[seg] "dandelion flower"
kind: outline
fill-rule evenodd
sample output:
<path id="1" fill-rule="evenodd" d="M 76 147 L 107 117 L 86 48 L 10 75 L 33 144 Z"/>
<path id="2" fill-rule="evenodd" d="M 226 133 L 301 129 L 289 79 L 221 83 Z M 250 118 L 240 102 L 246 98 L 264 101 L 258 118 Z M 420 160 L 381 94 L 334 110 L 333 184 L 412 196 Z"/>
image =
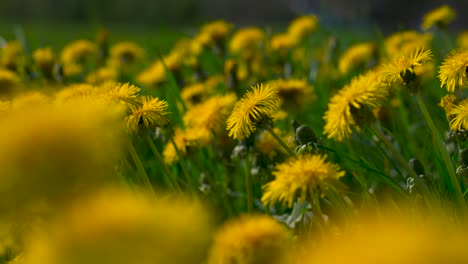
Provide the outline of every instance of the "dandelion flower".
<path id="1" fill-rule="evenodd" d="M 5 68 L 12 71 L 17 71 L 20 64 L 24 63 L 24 50 L 22 44 L 18 41 L 9 41 L 11 42 L 7 42 L 5 46 L 4 45 L 0 51 L 0 53 L 1 65 Z"/>
<path id="2" fill-rule="evenodd" d="M 65 64 L 81 64 L 85 63 L 88 58 L 92 55 L 97 53 L 97 46 L 93 43 L 87 40 L 77 40 L 65 46 L 61 54 L 61 61 Z"/>
<path id="3" fill-rule="evenodd" d="M 92 84 L 98 85 L 103 83 L 112 81 L 116 81 L 118 77 L 118 73 L 115 68 L 107 67 L 101 67 L 92 72 L 89 73 L 86 77 L 86 82 Z"/>
<path id="4" fill-rule="evenodd" d="M 20 77 L 14 72 L 6 69 L 1 69 L 0 67 L 0 93 L 2 93 L 9 92 L 11 89 L 12 88 L 21 81 Z"/>
<path id="5" fill-rule="evenodd" d="M 291 208 L 297 197 L 303 201 L 309 197 L 312 193 L 323 194 L 329 188 L 333 188 L 333 184 L 340 178 L 344 176 L 345 172 L 340 170 L 338 165 L 326 162 L 326 156 L 308 154 L 291 157 L 289 160 L 276 166 L 273 172 L 275 179 L 263 186 L 264 192 L 262 199 L 262 203 L 266 205 L 274 205 L 277 201 L 287 205 Z"/>
<path id="6" fill-rule="evenodd" d="M 272 115 L 278 108 L 280 100 L 277 94 L 277 91 L 273 89 L 268 85 L 263 85 L 261 84 L 251 88 L 253 89 L 247 92 L 241 100 L 236 103 L 232 112 L 227 121 L 227 125 L 226 129 L 229 130 L 229 135 L 235 139 L 242 140 L 248 137 L 260 126 L 260 127 L 270 120 Z"/>
<path id="7" fill-rule="evenodd" d="M 184 87 L 183 88 L 181 92 L 181 97 L 186 104 L 190 106 L 195 105 L 201 102 L 209 96 L 213 91 L 212 87 L 209 87 L 202 82 L 197 82 L 192 84 L 191 84 Z"/>
<path id="8" fill-rule="evenodd" d="M 119 103 L 123 104 L 128 107 L 133 106 L 139 105 L 140 103 L 137 98 L 141 89 L 135 86 L 128 83 L 123 84 L 112 82 L 107 82 L 101 85 L 102 95 L 106 102 Z"/>
<path id="9" fill-rule="evenodd" d="M 53 52 L 51 48 L 40 48 L 42 49 L 38 49 L 33 52 L 33 59 L 37 66 L 45 77 L 49 78 L 52 76 L 53 72 L 53 68 L 55 61 L 55 57 Z"/>
<path id="10" fill-rule="evenodd" d="M 282 79 L 278 79 L 267 82 L 267 84 L 271 86 L 273 90 L 277 90 L 282 103 L 282 107 L 288 110 L 295 110 L 299 109 L 307 102 L 309 102 L 315 98 L 313 86 L 309 84 L 306 80 L 296 79 L 288 79 L 290 80 Z"/>
<path id="11" fill-rule="evenodd" d="M 459 131 L 464 129 L 464 130 L 468 129 L 468 99 L 465 99 L 458 104 L 450 107 L 449 108 L 447 112 L 447 115 L 453 117 L 450 122 L 450 126 L 453 131 Z"/>
<path id="12" fill-rule="evenodd" d="M 247 59 L 255 55 L 260 48 L 263 44 L 265 37 L 264 33 L 261 29 L 253 27 L 249 27 L 251 28 L 246 28 L 238 30 L 234 35 L 231 40 L 229 44 L 229 49 L 233 54 L 240 55 Z"/>
<path id="13" fill-rule="evenodd" d="M 132 64 L 142 59 L 144 55 L 144 50 L 134 42 L 129 42 L 125 41 L 127 42 L 120 42 L 112 46 L 110 50 L 110 54 L 111 60 L 115 62 L 119 65 Z"/>
<path id="14" fill-rule="evenodd" d="M 72 84 L 67 86 L 55 94 L 55 100 L 60 103 L 65 103 L 71 100 L 97 98 L 98 89 L 94 86 L 90 84 L 83 83 L 79 83 L 77 84 Z"/>
<path id="15" fill-rule="evenodd" d="M 284 263 L 286 255 L 292 241 L 292 237 L 288 230 L 274 219 L 268 216 L 260 215 L 246 215 L 236 219 L 232 220 L 226 223 L 217 233 L 214 238 L 214 241 L 207 264 L 221 264 L 240 263 L 244 264 L 279 263 Z"/>
<path id="16" fill-rule="evenodd" d="M 373 72 L 369 72 L 354 79 L 330 99 L 327 110 L 324 116 L 326 123 L 324 129 L 324 133 L 328 135 L 328 138 L 332 138 L 338 141 L 342 141 L 344 138 L 348 138 L 352 132 L 352 127 L 355 127 L 358 131 L 368 117 L 368 108 L 376 108 L 380 106 L 382 101 L 386 99 L 388 94 L 388 90 L 382 83 L 378 81 L 377 73 Z"/>
<path id="17" fill-rule="evenodd" d="M 319 26 L 319 22 L 317 17 L 314 15 L 307 15 L 296 18 L 290 24 L 288 28 L 288 33 L 296 43 L 299 42 L 317 30 Z"/>
<path id="18" fill-rule="evenodd" d="M 167 117 L 168 113 L 167 110 L 168 106 L 166 101 L 155 98 L 148 96 L 141 96 L 141 106 L 138 107 L 131 105 L 131 113 L 125 118 L 125 122 L 127 127 L 129 131 L 137 132 L 139 129 L 140 124 L 141 124 L 148 128 L 165 127 L 169 122 Z"/>
<path id="19" fill-rule="evenodd" d="M 468 49 L 468 30 L 462 32 L 458 35 L 456 40 L 458 47 L 464 49 Z"/>
<path id="20" fill-rule="evenodd" d="M 183 130 L 177 127 L 174 131 L 174 133 L 172 141 L 174 141 L 174 145 L 170 140 L 165 146 L 163 152 L 164 161 L 165 163 L 170 165 L 179 160 L 179 154 L 183 156 L 187 155 L 187 150 L 190 145 L 190 142 L 187 136 L 189 134 Z"/>
<path id="21" fill-rule="evenodd" d="M 279 52 L 280 55 L 284 56 L 293 48 L 295 44 L 294 41 L 289 34 L 285 33 L 284 33 L 273 35 L 270 41 L 270 46 L 273 52 Z"/>
<path id="22" fill-rule="evenodd" d="M 231 31 L 233 25 L 223 20 L 216 20 L 202 26 L 201 31 L 209 36 L 211 40 L 215 42 L 219 42 L 225 39 Z"/>
<path id="23" fill-rule="evenodd" d="M 383 65 L 380 71 L 379 78 L 382 82 L 386 83 L 390 86 L 396 83 L 406 85 L 413 81 L 418 77 L 415 73 L 415 67 L 420 66 L 427 62 L 431 60 L 432 54 L 430 50 L 416 49 L 406 55 L 400 56 L 392 60 L 390 63 Z"/>
<path id="24" fill-rule="evenodd" d="M 456 15 L 455 11 L 449 6 L 448 5 L 444 5 L 442 6 L 437 8 L 431 11 L 424 15 L 423 19 L 422 26 L 421 26 L 423 30 L 426 30 L 430 28 L 435 25 L 441 28 L 444 28 L 451 22 L 455 19 Z"/>
<path id="25" fill-rule="evenodd" d="M 440 68 L 438 76 L 441 82 L 441 87 L 446 86 L 447 91 L 454 92 L 457 85 L 460 88 L 466 88 L 468 85 L 467 73 L 468 59 L 468 50 L 461 49 L 457 49 L 449 53 L 449 54 L 444 60 Z"/>
<path id="26" fill-rule="evenodd" d="M 430 47 L 430 43 L 432 40 L 432 34 L 423 34 L 416 31 L 411 30 L 407 30 L 393 34 L 385 39 L 385 49 L 386 53 L 389 58 L 394 58 L 408 53 L 418 48 L 422 48 L 426 49 Z"/>
<path id="27" fill-rule="evenodd" d="M 340 58 L 339 61 L 338 67 L 341 74 L 346 74 L 352 71 L 352 70 L 361 69 L 367 66 L 372 58 L 376 55 L 377 50 L 377 46 L 373 43 L 363 43 L 352 46 L 346 50 Z"/>
<path id="28" fill-rule="evenodd" d="M 26 241 L 25 263 L 29 264 L 44 263 L 54 264 L 67 263 L 73 264 L 86 263 L 94 264 L 103 263 L 113 263 L 117 264 L 138 263 L 144 264 L 157 263 L 172 263 L 176 264 L 191 263 L 202 263 L 208 253 L 212 231 L 211 215 L 200 202 L 167 196 L 154 195 L 107 188 L 96 194 L 85 196 L 77 201 L 70 203 L 50 225 L 46 225 L 43 231 L 38 231 Z M 184 217 L 180 216 L 183 211 Z"/>
<path id="29" fill-rule="evenodd" d="M 439 105 L 439 106 L 443 108 L 445 111 L 449 120 L 451 120 L 451 118 L 449 114 L 448 114 L 457 104 L 458 100 L 456 96 L 452 94 L 448 94 L 441 98 Z"/>

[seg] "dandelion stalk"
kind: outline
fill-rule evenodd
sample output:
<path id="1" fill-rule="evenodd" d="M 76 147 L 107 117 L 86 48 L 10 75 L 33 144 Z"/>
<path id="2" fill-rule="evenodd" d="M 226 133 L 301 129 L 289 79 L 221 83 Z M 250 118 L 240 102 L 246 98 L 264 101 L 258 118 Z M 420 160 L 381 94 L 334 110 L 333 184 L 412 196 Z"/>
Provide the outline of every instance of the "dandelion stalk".
<path id="1" fill-rule="evenodd" d="M 148 176 L 140 159 L 132 143 L 128 141 L 127 143 L 129 152 L 134 162 L 141 180 L 145 186 L 147 186 L 150 190 L 154 191 L 154 190 Z"/>
<path id="2" fill-rule="evenodd" d="M 188 185 L 189 185 L 192 190 L 194 189 L 193 179 L 190 176 L 185 166 L 185 160 L 178 147 L 177 146 L 176 142 L 174 140 L 172 136 L 170 140 L 181 162 L 182 173 L 183 173 Z"/>
<path id="3" fill-rule="evenodd" d="M 246 165 L 250 163 L 250 159 L 247 158 L 249 157 L 248 155 L 246 159 L 243 160 L 244 164 L 243 163 L 245 178 L 245 183 L 247 202 L 247 207 L 248 213 L 252 213 L 253 211 L 253 206 L 254 202 L 253 195 L 253 187 L 251 174 L 250 170 L 250 166 Z"/>
<path id="4" fill-rule="evenodd" d="M 178 186 L 177 180 L 164 161 L 160 153 L 157 149 L 154 143 L 149 134 L 150 133 L 146 133 L 146 139 L 152 151 L 156 158 L 163 168 L 165 177 L 167 182 L 169 183 L 171 187 L 176 189 L 180 191 L 181 190 L 179 184 Z"/>
<path id="5" fill-rule="evenodd" d="M 463 194 L 457 177 L 452 163 L 448 154 L 445 148 L 442 143 L 442 139 L 422 99 L 420 95 L 416 94 L 416 98 L 420 108 L 427 123 L 432 133 L 435 138 L 435 143 L 441 155 L 448 172 L 451 184 L 454 189 L 457 202 L 462 208 L 465 208 L 465 202 Z"/>
<path id="6" fill-rule="evenodd" d="M 273 130 L 268 124 L 265 128 L 275 139 L 287 152 L 290 156 L 294 156 L 295 154 L 287 145 Z"/>

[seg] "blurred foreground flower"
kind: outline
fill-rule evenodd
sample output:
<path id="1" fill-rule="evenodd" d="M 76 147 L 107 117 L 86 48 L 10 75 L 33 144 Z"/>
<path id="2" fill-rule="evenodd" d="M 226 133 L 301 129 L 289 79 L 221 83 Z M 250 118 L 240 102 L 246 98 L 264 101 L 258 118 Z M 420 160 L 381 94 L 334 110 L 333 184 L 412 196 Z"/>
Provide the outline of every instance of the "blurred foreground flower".
<path id="1" fill-rule="evenodd" d="M 269 216 L 259 215 L 246 215 L 236 219 L 232 220 L 228 222 L 219 230 L 214 239 L 214 244 L 211 250 L 208 264 L 230 264 L 234 263 L 243 264 L 288 263 L 285 262 L 288 251 L 291 247 L 292 241 L 292 236 L 285 227 Z"/>
<path id="2" fill-rule="evenodd" d="M 283 163 L 276 166 L 273 172 L 275 180 L 263 186 L 264 192 L 262 199 L 262 203 L 266 205 L 274 205 L 277 201 L 286 204 L 290 208 L 298 197 L 302 202 L 308 198 L 315 199 L 311 195 L 324 195 L 329 188 L 333 189 L 337 180 L 345 175 L 345 172 L 340 170 L 339 166 L 335 164 L 326 162 L 326 156 L 313 155 L 309 154 L 294 157 Z"/>
<path id="3" fill-rule="evenodd" d="M 59 219 L 44 227 L 40 233 L 31 235 L 26 248 L 24 263 L 30 264 L 39 263 L 57 264 L 68 263 L 73 264 L 84 263 L 97 264 L 108 263 L 119 264 L 138 263 L 142 264 L 149 263 L 202 263 L 208 252 L 210 239 L 212 231 L 210 215 L 200 203 L 179 198 L 165 197 L 158 197 L 118 190 L 106 190 L 71 205 Z"/>

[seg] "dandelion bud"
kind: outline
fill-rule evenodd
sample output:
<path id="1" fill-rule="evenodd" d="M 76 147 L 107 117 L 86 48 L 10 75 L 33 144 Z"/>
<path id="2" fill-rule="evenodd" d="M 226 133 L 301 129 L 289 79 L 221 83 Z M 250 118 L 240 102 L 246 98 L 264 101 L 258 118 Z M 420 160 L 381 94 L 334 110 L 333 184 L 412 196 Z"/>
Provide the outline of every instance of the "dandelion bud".
<path id="1" fill-rule="evenodd" d="M 423 166 L 419 160 L 415 158 L 413 158 L 409 161 L 409 165 L 410 167 L 418 176 L 426 174 Z"/>
<path id="2" fill-rule="evenodd" d="M 295 141 L 296 145 L 302 145 L 306 144 L 310 142 L 316 142 L 317 140 L 317 138 L 315 134 L 311 128 L 307 126 L 303 125 L 301 126 L 299 126 L 295 131 Z"/>

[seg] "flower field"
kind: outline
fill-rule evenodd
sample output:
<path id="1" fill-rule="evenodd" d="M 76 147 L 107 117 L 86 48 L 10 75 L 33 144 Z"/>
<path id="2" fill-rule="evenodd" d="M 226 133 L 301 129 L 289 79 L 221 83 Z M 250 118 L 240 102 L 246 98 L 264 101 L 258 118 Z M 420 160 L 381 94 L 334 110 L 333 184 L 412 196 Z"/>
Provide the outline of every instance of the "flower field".
<path id="1" fill-rule="evenodd" d="M 63 46 L 32 44 L 25 38 L 0 38 L 0 263 L 205 263 L 209 264 L 316 263 L 468 263 L 468 205 L 465 197 L 468 192 L 468 110 L 468 32 L 450 28 L 457 11 L 448 6 L 442 6 L 422 16 L 420 27 L 384 34 L 379 31 L 360 38 L 352 33 L 338 34 L 313 14 L 298 17 L 279 30 L 254 25 L 240 26 L 221 20 L 207 22 L 191 34 L 177 39 L 167 48 L 148 48 L 148 44 L 129 39 L 114 39 L 111 32 L 101 29 L 93 39 L 77 38 Z"/>

